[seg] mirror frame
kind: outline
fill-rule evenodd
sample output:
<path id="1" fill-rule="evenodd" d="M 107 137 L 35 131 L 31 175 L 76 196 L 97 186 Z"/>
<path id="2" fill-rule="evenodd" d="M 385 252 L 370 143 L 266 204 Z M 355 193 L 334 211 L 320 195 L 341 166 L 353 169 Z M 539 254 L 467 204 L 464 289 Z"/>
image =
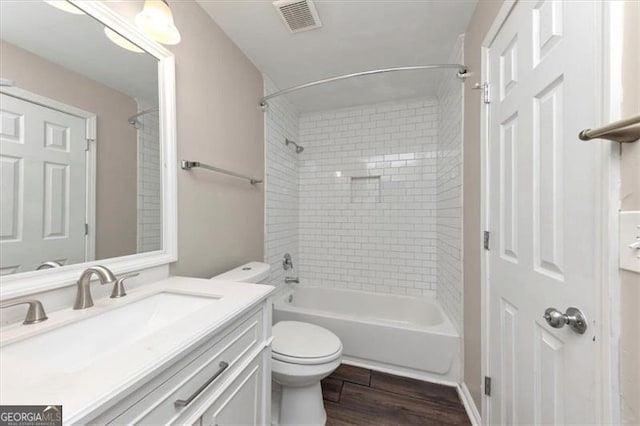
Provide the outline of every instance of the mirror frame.
<path id="1" fill-rule="evenodd" d="M 158 60 L 158 101 L 160 124 L 161 163 L 162 229 L 162 249 L 155 251 L 74 264 L 57 268 L 19 273 L 14 275 L 5 275 L 0 278 L 0 299 L 4 300 L 57 289 L 74 285 L 84 269 L 93 265 L 103 265 L 109 268 L 116 274 L 121 274 L 169 264 L 177 260 L 177 182 L 176 111 L 175 76 L 175 59 L 173 53 L 145 35 L 126 19 L 100 1 L 90 0 L 67 0 L 91 17 L 136 44 Z"/>

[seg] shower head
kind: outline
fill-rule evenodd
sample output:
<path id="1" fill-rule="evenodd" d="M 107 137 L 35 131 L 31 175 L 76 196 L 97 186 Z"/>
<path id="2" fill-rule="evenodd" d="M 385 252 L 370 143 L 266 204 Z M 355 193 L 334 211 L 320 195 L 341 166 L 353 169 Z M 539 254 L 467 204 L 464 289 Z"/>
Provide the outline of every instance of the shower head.
<path id="1" fill-rule="evenodd" d="M 299 145 L 295 142 L 288 139 L 285 139 L 285 144 L 288 146 L 290 144 L 294 145 L 296 153 L 299 154 L 304 151 L 304 147 L 303 147 Z"/>

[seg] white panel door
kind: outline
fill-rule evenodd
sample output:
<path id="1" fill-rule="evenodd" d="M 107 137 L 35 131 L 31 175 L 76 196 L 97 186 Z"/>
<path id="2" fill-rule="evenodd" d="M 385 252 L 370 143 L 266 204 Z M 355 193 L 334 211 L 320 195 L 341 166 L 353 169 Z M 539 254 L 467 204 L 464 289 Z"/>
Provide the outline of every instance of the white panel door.
<path id="1" fill-rule="evenodd" d="M 599 284 L 599 181 L 598 142 L 586 143 L 578 140 L 578 131 L 597 125 L 598 50 L 599 6 L 597 1 L 518 1 L 489 47 L 488 71 L 491 93 L 489 116 L 487 201 L 491 241 L 486 274 L 489 303 L 489 374 L 492 378 L 492 393 L 488 400 L 489 413 L 488 424 L 591 424 L 597 421 L 597 360 L 597 349 L 594 320 L 598 312 L 595 297 Z M 554 307 L 563 312 L 570 306 L 578 307 L 587 317 L 589 328 L 585 334 L 578 334 L 568 326 L 559 329 L 550 327 L 543 318 L 545 308 Z"/>
<path id="2" fill-rule="evenodd" d="M 0 272 L 4 274 L 33 271 L 44 261 L 57 261 L 65 264 L 85 262 L 85 231 L 87 195 L 86 120 L 4 94 L 0 94 L 0 165 L 2 174 L 0 212 Z"/>

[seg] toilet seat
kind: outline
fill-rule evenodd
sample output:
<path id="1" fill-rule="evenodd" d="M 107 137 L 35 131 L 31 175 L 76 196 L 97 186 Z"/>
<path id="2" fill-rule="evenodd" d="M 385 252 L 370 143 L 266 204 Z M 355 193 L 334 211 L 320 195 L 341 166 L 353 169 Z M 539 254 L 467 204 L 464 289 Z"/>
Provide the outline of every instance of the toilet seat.
<path id="1" fill-rule="evenodd" d="M 272 331 L 273 335 L 272 354 L 272 358 L 279 361 L 294 364 L 308 365 L 321 364 L 333 361 L 341 356 L 342 350 L 342 344 L 339 338 L 335 334 L 328 330 L 312 324 L 295 321 L 283 321 L 274 325 Z"/>
<path id="2" fill-rule="evenodd" d="M 342 352 L 341 349 L 329 356 L 321 358 L 302 358 L 284 355 L 276 352 L 272 352 L 272 359 L 286 363 L 292 364 L 307 365 L 314 365 L 326 363 L 330 362 L 340 357 Z"/>

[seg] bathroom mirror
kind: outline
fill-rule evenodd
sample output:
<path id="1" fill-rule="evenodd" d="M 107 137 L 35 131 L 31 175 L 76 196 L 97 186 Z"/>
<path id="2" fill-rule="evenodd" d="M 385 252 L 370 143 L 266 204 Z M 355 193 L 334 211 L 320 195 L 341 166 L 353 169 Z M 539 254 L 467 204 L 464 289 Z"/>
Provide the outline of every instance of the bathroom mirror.
<path id="1" fill-rule="evenodd" d="M 53 288 L 67 282 L 88 264 L 105 264 L 120 272 L 169 262 L 175 259 L 175 122 L 174 61 L 171 53 L 146 37 L 102 2 L 16 1 L 0 3 L 0 162 L 1 168 L 0 267 L 2 297 L 18 296 L 28 290 Z"/>

